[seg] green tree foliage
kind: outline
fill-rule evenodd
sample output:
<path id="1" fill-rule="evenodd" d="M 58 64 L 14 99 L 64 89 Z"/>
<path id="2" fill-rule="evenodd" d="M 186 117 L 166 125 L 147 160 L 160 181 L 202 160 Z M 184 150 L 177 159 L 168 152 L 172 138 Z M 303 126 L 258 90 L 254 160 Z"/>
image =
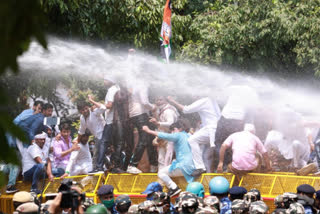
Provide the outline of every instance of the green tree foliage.
<path id="1" fill-rule="evenodd" d="M 294 0 L 274 0 L 270 1 L 248 0 L 239 1 L 233 0 L 172 0 L 173 12 L 172 20 L 173 30 L 172 44 L 175 58 L 180 61 L 184 61 L 218 65 L 228 65 L 247 70 L 262 72 L 269 70 L 295 72 L 308 70 L 320 73 L 320 64 L 318 60 L 320 53 L 319 25 L 320 21 L 320 0 L 309 1 L 305 0 L 300 1 Z M 42 5 L 49 19 L 48 26 L 49 30 L 63 34 L 80 36 L 86 38 L 108 40 L 108 44 L 129 44 L 153 53 L 157 53 L 159 44 L 158 40 L 165 0 L 95 0 L 89 1 L 85 0 L 77 1 L 47 0 Z"/>
<path id="2" fill-rule="evenodd" d="M 31 38 L 36 38 L 43 47 L 46 47 L 46 43 L 44 34 L 42 30 L 42 25 L 44 17 L 39 2 L 35 0 L 26 1 L 8 0 L 0 1 L 0 72 L 1 78 L 7 72 L 13 71 L 17 73 L 19 69 L 16 58 L 28 49 Z M 8 146 L 5 134 L 9 133 L 21 140 L 25 140 L 23 132 L 13 124 L 13 118 L 8 114 L 9 110 L 15 101 L 12 100 L 11 94 L 7 94 L 3 85 L 0 85 L 0 144 L 0 160 L 13 163 L 18 164 L 18 160 L 13 149 Z M 0 187 L 3 183 L 3 177 L 0 172 Z"/>
<path id="3" fill-rule="evenodd" d="M 319 43 L 320 1 L 268 1 L 244 0 L 237 3 L 231 2 L 227 4 L 222 4 L 218 7 L 213 7 L 205 13 L 201 13 L 194 19 L 190 29 L 195 35 L 192 40 L 186 41 L 179 59 L 190 61 L 196 61 L 209 64 L 224 64 L 251 70 L 263 71 L 267 69 L 279 71 L 302 71 L 311 66 L 315 71 L 320 72 L 319 53 Z"/>

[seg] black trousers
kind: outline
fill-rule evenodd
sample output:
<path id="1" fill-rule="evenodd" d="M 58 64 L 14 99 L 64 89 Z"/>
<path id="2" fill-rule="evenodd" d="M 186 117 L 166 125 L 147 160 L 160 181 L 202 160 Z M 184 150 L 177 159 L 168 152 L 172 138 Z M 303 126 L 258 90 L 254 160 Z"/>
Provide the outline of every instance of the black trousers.
<path id="1" fill-rule="evenodd" d="M 106 124 L 103 133 L 102 138 L 100 141 L 98 151 L 97 149 L 98 155 L 97 160 L 97 164 L 96 168 L 99 169 L 103 169 L 104 164 L 105 160 L 105 156 L 108 151 L 107 150 L 111 148 L 112 146 L 113 150 L 111 157 L 111 164 L 112 162 L 114 168 L 120 168 L 122 165 L 121 157 L 122 141 L 115 140 L 113 139 L 114 135 L 114 125 L 112 124 Z"/>
<path id="2" fill-rule="evenodd" d="M 145 125 L 151 126 L 148 115 L 146 113 L 130 118 L 130 122 L 132 126 L 137 128 L 138 129 L 139 137 L 139 141 L 134 151 L 130 161 L 130 165 L 131 165 L 136 167 L 139 163 L 145 150 L 146 148 L 147 150 L 149 162 L 150 164 L 156 166 L 158 165 L 157 154 L 156 148 L 152 145 L 152 141 L 154 137 L 148 134 L 141 129 Z M 132 140 L 131 145 L 127 145 L 127 151 L 133 151 L 134 144 L 133 140 Z M 130 138 L 133 139 L 133 131 L 131 131 L 132 137 Z M 127 158 L 130 154 L 126 154 Z"/>
<path id="3" fill-rule="evenodd" d="M 216 169 L 218 165 L 219 161 L 219 155 L 220 149 L 224 141 L 232 134 L 236 132 L 243 131 L 244 127 L 244 121 L 242 120 L 229 119 L 225 118 L 222 116 L 219 120 L 217 124 L 217 127 L 215 137 L 215 145 L 216 145 L 215 149 L 215 153 L 214 158 L 215 156 L 215 161 L 214 168 Z M 232 152 L 229 148 L 225 154 L 224 162 L 225 164 L 223 165 L 227 166 L 228 163 L 232 162 Z"/>

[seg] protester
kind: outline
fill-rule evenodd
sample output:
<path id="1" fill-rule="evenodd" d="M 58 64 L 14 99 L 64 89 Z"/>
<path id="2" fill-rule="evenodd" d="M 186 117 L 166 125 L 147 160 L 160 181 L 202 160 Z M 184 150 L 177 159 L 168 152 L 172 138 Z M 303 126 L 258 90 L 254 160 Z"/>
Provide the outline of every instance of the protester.
<path id="1" fill-rule="evenodd" d="M 153 139 L 146 133 L 142 130 L 142 126 L 150 126 L 148 111 L 155 109 L 155 106 L 150 103 L 148 97 L 148 89 L 144 84 L 138 85 L 138 83 L 134 86 L 128 88 L 131 93 L 129 100 L 129 110 L 130 122 L 132 126 L 137 128 L 139 135 L 139 139 L 138 143 L 134 149 L 133 140 L 131 141 L 131 145 L 128 145 L 128 150 L 133 150 L 133 155 L 126 154 L 131 157 L 130 163 L 126 172 L 136 174 L 143 172 L 137 168 L 137 167 L 141 159 L 145 149 L 147 149 L 148 157 L 150 165 L 150 172 L 157 172 L 158 164 L 157 158 L 157 154 L 156 150 L 152 144 Z M 133 139 L 133 132 L 132 135 L 131 139 Z"/>
<path id="2" fill-rule="evenodd" d="M 42 111 L 43 103 L 42 101 L 36 100 L 34 103 L 32 108 L 30 109 L 26 109 L 19 114 L 13 121 L 13 122 L 15 125 L 19 125 L 21 122 L 22 121 L 26 119 L 35 114 L 37 114 L 41 112 Z M 8 133 L 6 133 L 6 135 L 8 142 L 11 147 L 15 147 L 16 145 L 16 138 L 11 135 Z"/>
<path id="3" fill-rule="evenodd" d="M 71 129 L 69 125 L 70 124 L 65 123 L 61 125 L 61 131 L 60 136 L 61 134 L 60 140 L 58 140 L 54 141 L 53 146 L 53 152 L 54 160 L 53 164 L 52 173 L 54 176 L 58 177 L 62 176 L 65 172 L 66 167 L 69 162 L 71 154 L 73 151 L 77 151 L 81 148 L 76 144 L 72 144 L 71 135 Z"/>
<path id="4" fill-rule="evenodd" d="M 218 157 L 221 146 L 228 136 L 229 137 L 233 133 L 242 131 L 245 123 L 250 123 L 254 124 L 254 120 L 253 115 L 255 115 L 255 111 L 258 111 L 259 103 L 259 97 L 255 90 L 251 87 L 246 84 L 246 80 L 240 79 L 233 79 L 229 87 L 228 86 L 225 90 L 229 96 L 227 97 L 227 101 L 222 110 L 220 120 L 218 121 L 217 128 L 215 134 L 215 146 L 216 144 L 215 156 Z M 226 166 L 231 160 L 231 155 L 226 155 Z M 218 163 L 215 164 L 218 165 Z"/>
<path id="5" fill-rule="evenodd" d="M 35 136 L 35 142 L 27 149 L 25 154 L 23 157 L 23 176 L 25 181 L 31 181 L 32 183 L 31 188 L 31 192 L 38 194 L 41 192 L 38 188 L 38 183 L 41 178 L 45 178 L 45 171 L 48 176 L 49 180 L 52 181 L 54 176 L 53 175 L 51 171 L 51 162 L 48 156 L 49 150 L 45 145 L 45 141 L 46 135 L 47 134 L 43 133 Z"/>
<path id="6" fill-rule="evenodd" d="M 81 135 L 84 135 L 87 128 L 97 140 L 95 146 L 96 152 L 96 156 L 98 152 L 103 152 L 103 155 L 104 155 L 104 151 L 102 151 L 105 145 L 101 145 L 101 140 L 103 135 L 103 131 L 105 123 L 105 121 L 103 117 L 103 113 L 104 113 L 106 109 L 105 105 L 98 103 L 93 100 L 92 101 L 92 97 L 89 97 L 89 101 L 95 105 L 91 109 L 89 105 L 89 104 L 84 102 L 78 103 L 77 108 L 81 115 L 80 118 L 80 125 L 78 133 L 78 143 L 81 138 Z M 96 163 L 93 167 L 94 168 L 92 172 L 93 173 L 103 172 L 104 170 L 103 165 L 104 167 L 104 156 L 97 155 L 101 158 L 93 161 Z M 101 146 L 102 148 L 99 147 Z"/>
<path id="7" fill-rule="evenodd" d="M 92 158 L 94 155 L 95 145 L 95 141 L 94 140 L 90 140 L 88 144 L 89 144 L 89 148 L 91 156 Z"/>
<path id="8" fill-rule="evenodd" d="M 121 151 L 122 147 L 121 143 L 113 140 L 114 132 L 117 127 L 113 124 L 114 118 L 114 106 L 115 96 L 117 92 L 119 92 L 120 88 L 119 86 L 111 75 L 105 75 L 104 80 L 104 84 L 108 89 L 105 99 L 105 103 L 106 109 L 105 115 L 106 123 L 104 127 L 102 139 L 99 145 L 97 164 L 97 168 L 101 169 L 103 166 L 104 158 L 108 148 L 113 147 L 113 151 L 111 160 L 113 165 L 111 172 L 115 173 L 124 172 L 121 168 L 122 167 L 121 158 Z"/>
<path id="9" fill-rule="evenodd" d="M 65 174 L 60 178 L 63 178 L 70 175 L 71 176 L 84 174 L 88 174 L 88 172 L 92 171 L 92 158 L 89 149 L 88 140 L 91 133 L 88 131 L 86 131 L 85 134 L 81 135 L 80 143 L 76 142 L 75 141 L 73 146 L 77 145 L 78 147 L 79 145 L 79 150 L 76 150 L 72 152 L 70 158 L 66 167 Z"/>
<path id="10" fill-rule="evenodd" d="M 198 100 L 189 105 L 184 106 L 177 102 L 172 98 L 168 97 L 169 102 L 170 102 L 185 114 L 193 113 L 197 112 L 201 119 L 201 126 L 200 130 L 196 131 L 188 140 L 191 146 L 193 159 L 196 169 L 193 176 L 198 176 L 202 173 L 206 171 L 209 173 L 214 171 L 213 162 L 214 161 L 213 150 L 209 148 L 215 147 L 215 133 L 218 121 L 220 117 L 220 109 L 218 105 L 215 100 L 211 100 L 210 98 L 206 97 Z M 200 150 L 200 145 L 206 145 L 205 150 Z M 203 160 L 206 160 L 207 165 L 205 167 Z"/>
<path id="11" fill-rule="evenodd" d="M 44 118 L 47 117 L 52 117 L 53 107 L 51 104 L 47 103 L 43 105 L 41 113 L 35 114 L 22 121 L 18 124 L 25 132 L 28 139 L 28 142 L 24 142 L 23 146 L 26 147 L 28 147 L 31 143 L 32 140 L 34 140 L 34 136 L 46 130 L 46 126 L 42 123 L 44 123 Z M 18 147 L 20 151 L 19 144 L 18 146 Z"/>
<path id="12" fill-rule="evenodd" d="M 157 109 L 156 118 L 152 118 L 151 117 L 150 122 L 156 125 L 159 131 L 165 132 L 169 133 L 169 129 L 172 124 L 178 120 L 179 114 L 175 107 L 169 104 L 164 96 L 158 96 L 155 103 L 157 107 Z M 158 170 L 160 170 L 165 167 L 171 164 L 173 158 L 174 152 L 174 148 L 173 143 L 155 138 L 153 141 L 153 145 L 156 145 L 158 148 Z"/>
<path id="13" fill-rule="evenodd" d="M 267 171 L 271 171 L 270 161 L 266 150 L 262 143 L 257 136 L 254 135 L 255 130 L 253 124 L 246 124 L 244 130 L 244 131 L 235 133 L 229 136 L 222 145 L 220 151 L 220 159 L 218 167 L 217 172 L 222 172 L 223 170 L 224 156 L 226 149 L 231 148 L 233 153 L 232 158 L 232 164 L 229 165 L 228 168 L 231 172 L 235 174 L 240 175 L 251 172 L 257 170 L 258 164 L 256 157 L 256 153 L 258 152 L 262 155 L 265 162 Z"/>
<path id="14" fill-rule="evenodd" d="M 17 116 L 15 118 L 13 122 L 17 125 L 22 121 L 26 119 L 34 114 L 40 113 L 42 109 L 44 103 L 42 101 L 36 100 L 36 102 L 35 100 L 31 109 L 26 109 L 23 111 Z"/>
<path id="15" fill-rule="evenodd" d="M 10 194 L 19 191 L 15 186 L 17 178 L 19 174 L 19 167 L 13 164 L 9 164 L 1 163 L 0 161 L 0 172 L 5 173 L 3 174 L 8 174 L 8 181 L 6 189 L 6 193 Z"/>
<path id="16" fill-rule="evenodd" d="M 149 184 L 148 185 L 145 191 L 144 191 L 140 194 L 145 194 L 147 195 L 146 199 L 149 200 L 153 200 L 153 194 L 156 192 L 162 192 L 163 190 L 162 185 L 161 187 L 160 183 L 157 182 L 153 182 Z"/>
<path id="17" fill-rule="evenodd" d="M 101 202 L 111 213 L 112 214 L 118 214 L 114 200 L 114 195 L 113 190 L 114 192 L 114 187 L 110 185 L 104 185 L 100 187 L 97 193 L 98 197 Z"/>
<path id="18" fill-rule="evenodd" d="M 176 158 L 176 160 L 172 162 L 172 164 L 164 168 L 158 172 L 158 176 L 165 184 L 169 190 L 169 196 L 171 197 L 179 193 L 181 190 L 177 185 L 170 177 L 177 177 L 184 176 L 188 183 L 192 182 L 195 179 L 192 176 L 192 174 L 195 169 L 192 158 L 190 145 L 188 144 L 188 140 L 189 136 L 187 133 L 189 128 L 185 121 L 181 119 L 174 123 L 170 127 L 172 133 L 170 134 L 162 132 L 158 132 L 151 130 L 146 126 L 143 127 L 143 130 L 147 133 L 162 139 L 170 141 L 174 143 Z"/>

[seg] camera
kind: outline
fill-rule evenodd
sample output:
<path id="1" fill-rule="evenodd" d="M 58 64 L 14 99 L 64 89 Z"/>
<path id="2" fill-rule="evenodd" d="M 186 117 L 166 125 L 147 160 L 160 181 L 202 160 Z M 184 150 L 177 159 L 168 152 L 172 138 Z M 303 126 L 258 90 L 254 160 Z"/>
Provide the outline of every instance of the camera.
<path id="1" fill-rule="evenodd" d="M 52 127 L 52 126 L 59 125 L 60 123 L 60 117 L 45 117 L 44 120 L 44 125 Z"/>
<path id="2" fill-rule="evenodd" d="M 60 186 L 58 190 L 58 192 L 60 192 L 62 193 L 62 197 L 60 205 L 61 208 L 71 208 L 74 210 L 80 205 L 81 201 L 84 201 L 85 199 L 85 193 L 81 193 L 81 194 L 75 190 L 71 189 L 73 183 L 72 180 L 68 179 L 66 179 L 62 181 Z"/>

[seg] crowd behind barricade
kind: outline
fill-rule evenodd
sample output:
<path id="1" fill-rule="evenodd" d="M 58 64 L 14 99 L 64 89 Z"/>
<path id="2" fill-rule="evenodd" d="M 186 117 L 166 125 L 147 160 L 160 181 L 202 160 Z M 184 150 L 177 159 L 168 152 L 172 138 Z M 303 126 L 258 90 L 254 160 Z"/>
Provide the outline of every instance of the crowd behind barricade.
<path id="1" fill-rule="evenodd" d="M 112 75 L 106 75 L 103 80 L 107 89 L 104 103 L 96 101 L 93 96 L 89 95 L 87 101 L 77 102 L 77 108 L 80 114 L 80 125 L 77 138 L 71 139 L 71 126 L 67 123 L 63 123 L 59 126 L 50 126 L 44 125 L 47 118 L 52 116 L 53 108 L 52 104 L 35 101 L 32 109 L 25 110 L 14 119 L 14 123 L 20 127 L 26 133 L 27 141 L 22 142 L 7 133 L 8 141 L 11 147 L 15 148 L 22 163 L 22 169 L 12 164 L 1 163 L 0 170 L 9 175 L 6 193 L 13 193 L 18 191 L 15 186 L 16 180 L 21 171 L 24 180 L 32 183 L 30 191 L 37 194 L 41 193 L 39 181 L 43 178 L 47 178 L 51 181 L 56 177 L 64 178 L 68 176 L 105 172 L 138 174 L 142 172 L 138 166 L 146 149 L 150 169 L 144 172 L 157 172 L 160 180 L 169 190 L 168 197 L 178 194 L 182 191 L 171 178 L 183 176 L 189 184 L 203 173 L 222 172 L 231 172 L 240 177 L 249 172 L 289 171 L 304 174 L 318 171 L 318 163 L 320 159 L 320 144 L 317 135 L 313 133 L 318 131 L 320 123 L 316 121 L 308 121 L 300 114 L 288 106 L 268 106 L 264 105 L 259 94 L 252 88 L 242 82 L 234 82 L 230 84 L 227 101 L 222 105 L 212 98 L 195 95 L 190 96 L 191 103 L 185 106 L 170 96 L 156 96 L 154 104 L 149 102 L 148 87 L 144 84 L 136 81 L 134 85 L 117 81 Z M 199 121 L 189 121 L 186 116 L 194 113 L 199 115 Z M 135 145 L 135 132 L 139 136 Z M 94 141 L 87 142 L 92 134 Z"/>
<path id="2" fill-rule="evenodd" d="M 15 209 L 15 213 L 45 213 L 88 213 L 111 214 L 220 214 L 244 214 L 248 213 L 253 214 L 262 214 L 271 213 L 267 204 L 264 202 L 258 189 L 247 190 L 243 187 L 235 186 L 229 189 L 230 185 L 226 178 L 219 176 L 215 176 L 209 183 L 210 196 L 205 196 L 204 186 L 198 182 L 191 182 L 186 189 L 174 198 L 175 202 L 173 204 L 169 194 L 163 191 L 162 186 L 157 182 L 150 183 L 142 194 L 146 195 L 145 201 L 138 204 L 133 204 L 129 195 L 120 195 L 116 197 L 114 193 L 114 187 L 110 185 L 104 185 L 99 188 L 97 193 L 101 203 L 95 205 L 92 199 L 87 198 L 82 194 L 80 189 L 71 185 L 70 190 L 75 192 L 74 197 L 68 198 L 66 191 L 60 191 L 54 199 L 41 204 L 32 193 L 22 191 L 14 194 L 13 199 L 13 204 Z M 274 204 L 275 208 L 271 214 L 305 214 L 319 213 L 320 207 L 320 190 L 316 192 L 314 188 L 307 184 L 303 184 L 297 187 L 297 193 L 287 192 L 277 196 L 274 200 Z"/>

